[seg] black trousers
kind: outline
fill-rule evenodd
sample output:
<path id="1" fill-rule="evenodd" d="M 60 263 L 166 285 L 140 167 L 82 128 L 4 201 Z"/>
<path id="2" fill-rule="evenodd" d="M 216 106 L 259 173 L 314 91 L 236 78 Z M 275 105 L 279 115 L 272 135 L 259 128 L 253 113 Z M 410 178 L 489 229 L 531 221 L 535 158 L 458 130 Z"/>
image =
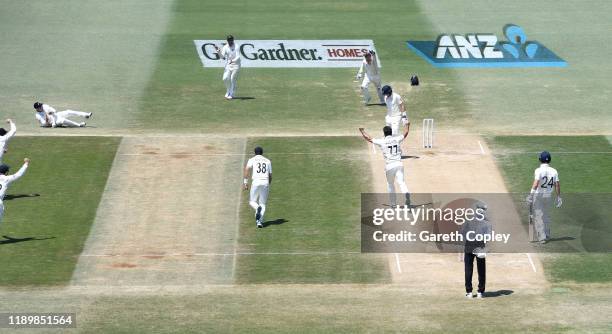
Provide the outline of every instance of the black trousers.
<path id="1" fill-rule="evenodd" d="M 465 283 L 466 293 L 471 293 L 473 290 L 472 284 L 473 268 L 473 262 L 476 257 L 478 276 L 478 292 L 484 293 L 485 289 L 486 279 L 486 258 L 479 258 L 475 255 L 471 253 L 465 253 L 464 257 L 465 275 Z"/>

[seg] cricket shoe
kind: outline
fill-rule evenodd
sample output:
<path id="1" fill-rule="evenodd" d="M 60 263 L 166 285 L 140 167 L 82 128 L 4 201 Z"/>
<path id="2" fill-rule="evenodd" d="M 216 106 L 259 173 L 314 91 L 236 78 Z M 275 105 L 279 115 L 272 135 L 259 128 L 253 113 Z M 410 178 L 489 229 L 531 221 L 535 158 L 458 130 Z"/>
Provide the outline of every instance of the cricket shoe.
<path id="1" fill-rule="evenodd" d="M 85 122 L 81 122 L 79 125 L 79 127 L 85 127 L 86 125 L 86 123 Z"/>
<path id="2" fill-rule="evenodd" d="M 257 224 L 257 228 L 263 228 L 263 226 L 262 222 L 258 220 L 256 226 Z"/>
<path id="3" fill-rule="evenodd" d="M 91 112 L 86 116 L 84 117 L 87 119 L 88 119 L 92 117 L 93 115 L 93 113 Z"/>
<path id="4" fill-rule="evenodd" d="M 478 292 L 476 296 L 477 299 L 482 299 L 483 298 L 483 294 L 484 293 Z"/>
<path id="5" fill-rule="evenodd" d="M 256 216 L 255 214 L 256 221 L 260 221 L 261 217 L 261 213 L 262 209 L 259 205 L 256 211 Z"/>
<path id="6" fill-rule="evenodd" d="M 466 292 L 465 297 L 469 299 L 473 299 L 474 297 L 472 293 L 470 292 L 468 293 L 467 294 Z"/>

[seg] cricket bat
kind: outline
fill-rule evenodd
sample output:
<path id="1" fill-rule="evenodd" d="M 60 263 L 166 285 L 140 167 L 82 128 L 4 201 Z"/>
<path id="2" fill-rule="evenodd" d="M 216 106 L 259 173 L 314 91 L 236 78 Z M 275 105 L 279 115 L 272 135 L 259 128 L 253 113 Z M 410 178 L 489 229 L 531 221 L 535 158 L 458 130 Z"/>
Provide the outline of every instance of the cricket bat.
<path id="1" fill-rule="evenodd" d="M 532 242 L 536 241 L 535 238 L 535 229 L 533 215 L 533 200 L 530 204 L 529 202 L 529 225 L 528 229 L 529 235 L 529 241 Z"/>

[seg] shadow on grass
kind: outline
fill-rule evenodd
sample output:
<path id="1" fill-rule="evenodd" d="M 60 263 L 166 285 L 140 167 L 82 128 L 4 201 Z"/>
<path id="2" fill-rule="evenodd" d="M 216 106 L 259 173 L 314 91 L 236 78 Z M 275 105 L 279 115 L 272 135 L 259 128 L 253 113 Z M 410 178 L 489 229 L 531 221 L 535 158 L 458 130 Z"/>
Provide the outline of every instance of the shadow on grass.
<path id="1" fill-rule="evenodd" d="M 510 295 L 514 293 L 514 291 L 512 290 L 498 290 L 496 291 L 491 291 L 485 292 L 483 296 L 487 298 L 492 297 L 497 297 Z"/>
<path id="2" fill-rule="evenodd" d="M 250 97 L 244 96 L 246 97 L 234 97 L 231 99 L 236 100 L 252 100 L 256 98 L 254 97 Z"/>
<path id="3" fill-rule="evenodd" d="M 402 154 L 401 159 L 420 159 L 420 157 L 419 156 L 411 155 L 403 155 Z"/>
<path id="4" fill-rule="evenodd" d="M 34 237 L 19 238 L 15 238 L 4 235 L 4 237 L 3 235 L 4 240 L 0 240 L 0 245 L 17 243 L 31 241 L 40 241 L 44 240 L 55 239 L 55 237 L 38 238 Z"/>
<path id="5" fill-rule="evenodd" d="M 267 221 L 263 223 L 263 226 L 266 227 L 273 225 L 280 225 L 285 223 L 289 221 L 288 220 L 281 218 L 279 219 L 274 220 L 270 221 Z"/>
<path id="6" fill-rule="evenodd" d="M 567 241 L 575 240 L 576 238 L 574 237 L 567 236 L 563 237 L 551 238 L 547 239 L 547 242 Z"/>
<path id="7" fill-rule="evenodd" d="M 10 195 L 5 195 L 4 200 L 10 200 L 22 198 L 40 197 L 41 195 L 37 193 L 33 193 L 35 194 L 26 194 Z"/>

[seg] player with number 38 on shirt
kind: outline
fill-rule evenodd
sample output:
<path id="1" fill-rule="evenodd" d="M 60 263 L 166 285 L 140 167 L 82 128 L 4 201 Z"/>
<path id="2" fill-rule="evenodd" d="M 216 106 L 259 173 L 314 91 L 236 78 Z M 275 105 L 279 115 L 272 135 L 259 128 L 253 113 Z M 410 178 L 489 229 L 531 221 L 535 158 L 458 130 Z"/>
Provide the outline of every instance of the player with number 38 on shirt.
<path id="1" fill-rule="evenodd" d="M 249 159 L 244 170 L 244 177 L 243 184 L 246 191 L 248 188 L 248 184 L 249 172 L 250 170 L 252 180 L 251 184 L 249 204 L 255 211 L 256 224 L 258 228 L 263 228 L 263 219 L 266 208 L 266 202 L 268 197 L 269 187 L 272 180 L 272 168 L 270 160 L 263 156 L 263 149 L 257 146 L 254 150 L 255 156 Z"/>

